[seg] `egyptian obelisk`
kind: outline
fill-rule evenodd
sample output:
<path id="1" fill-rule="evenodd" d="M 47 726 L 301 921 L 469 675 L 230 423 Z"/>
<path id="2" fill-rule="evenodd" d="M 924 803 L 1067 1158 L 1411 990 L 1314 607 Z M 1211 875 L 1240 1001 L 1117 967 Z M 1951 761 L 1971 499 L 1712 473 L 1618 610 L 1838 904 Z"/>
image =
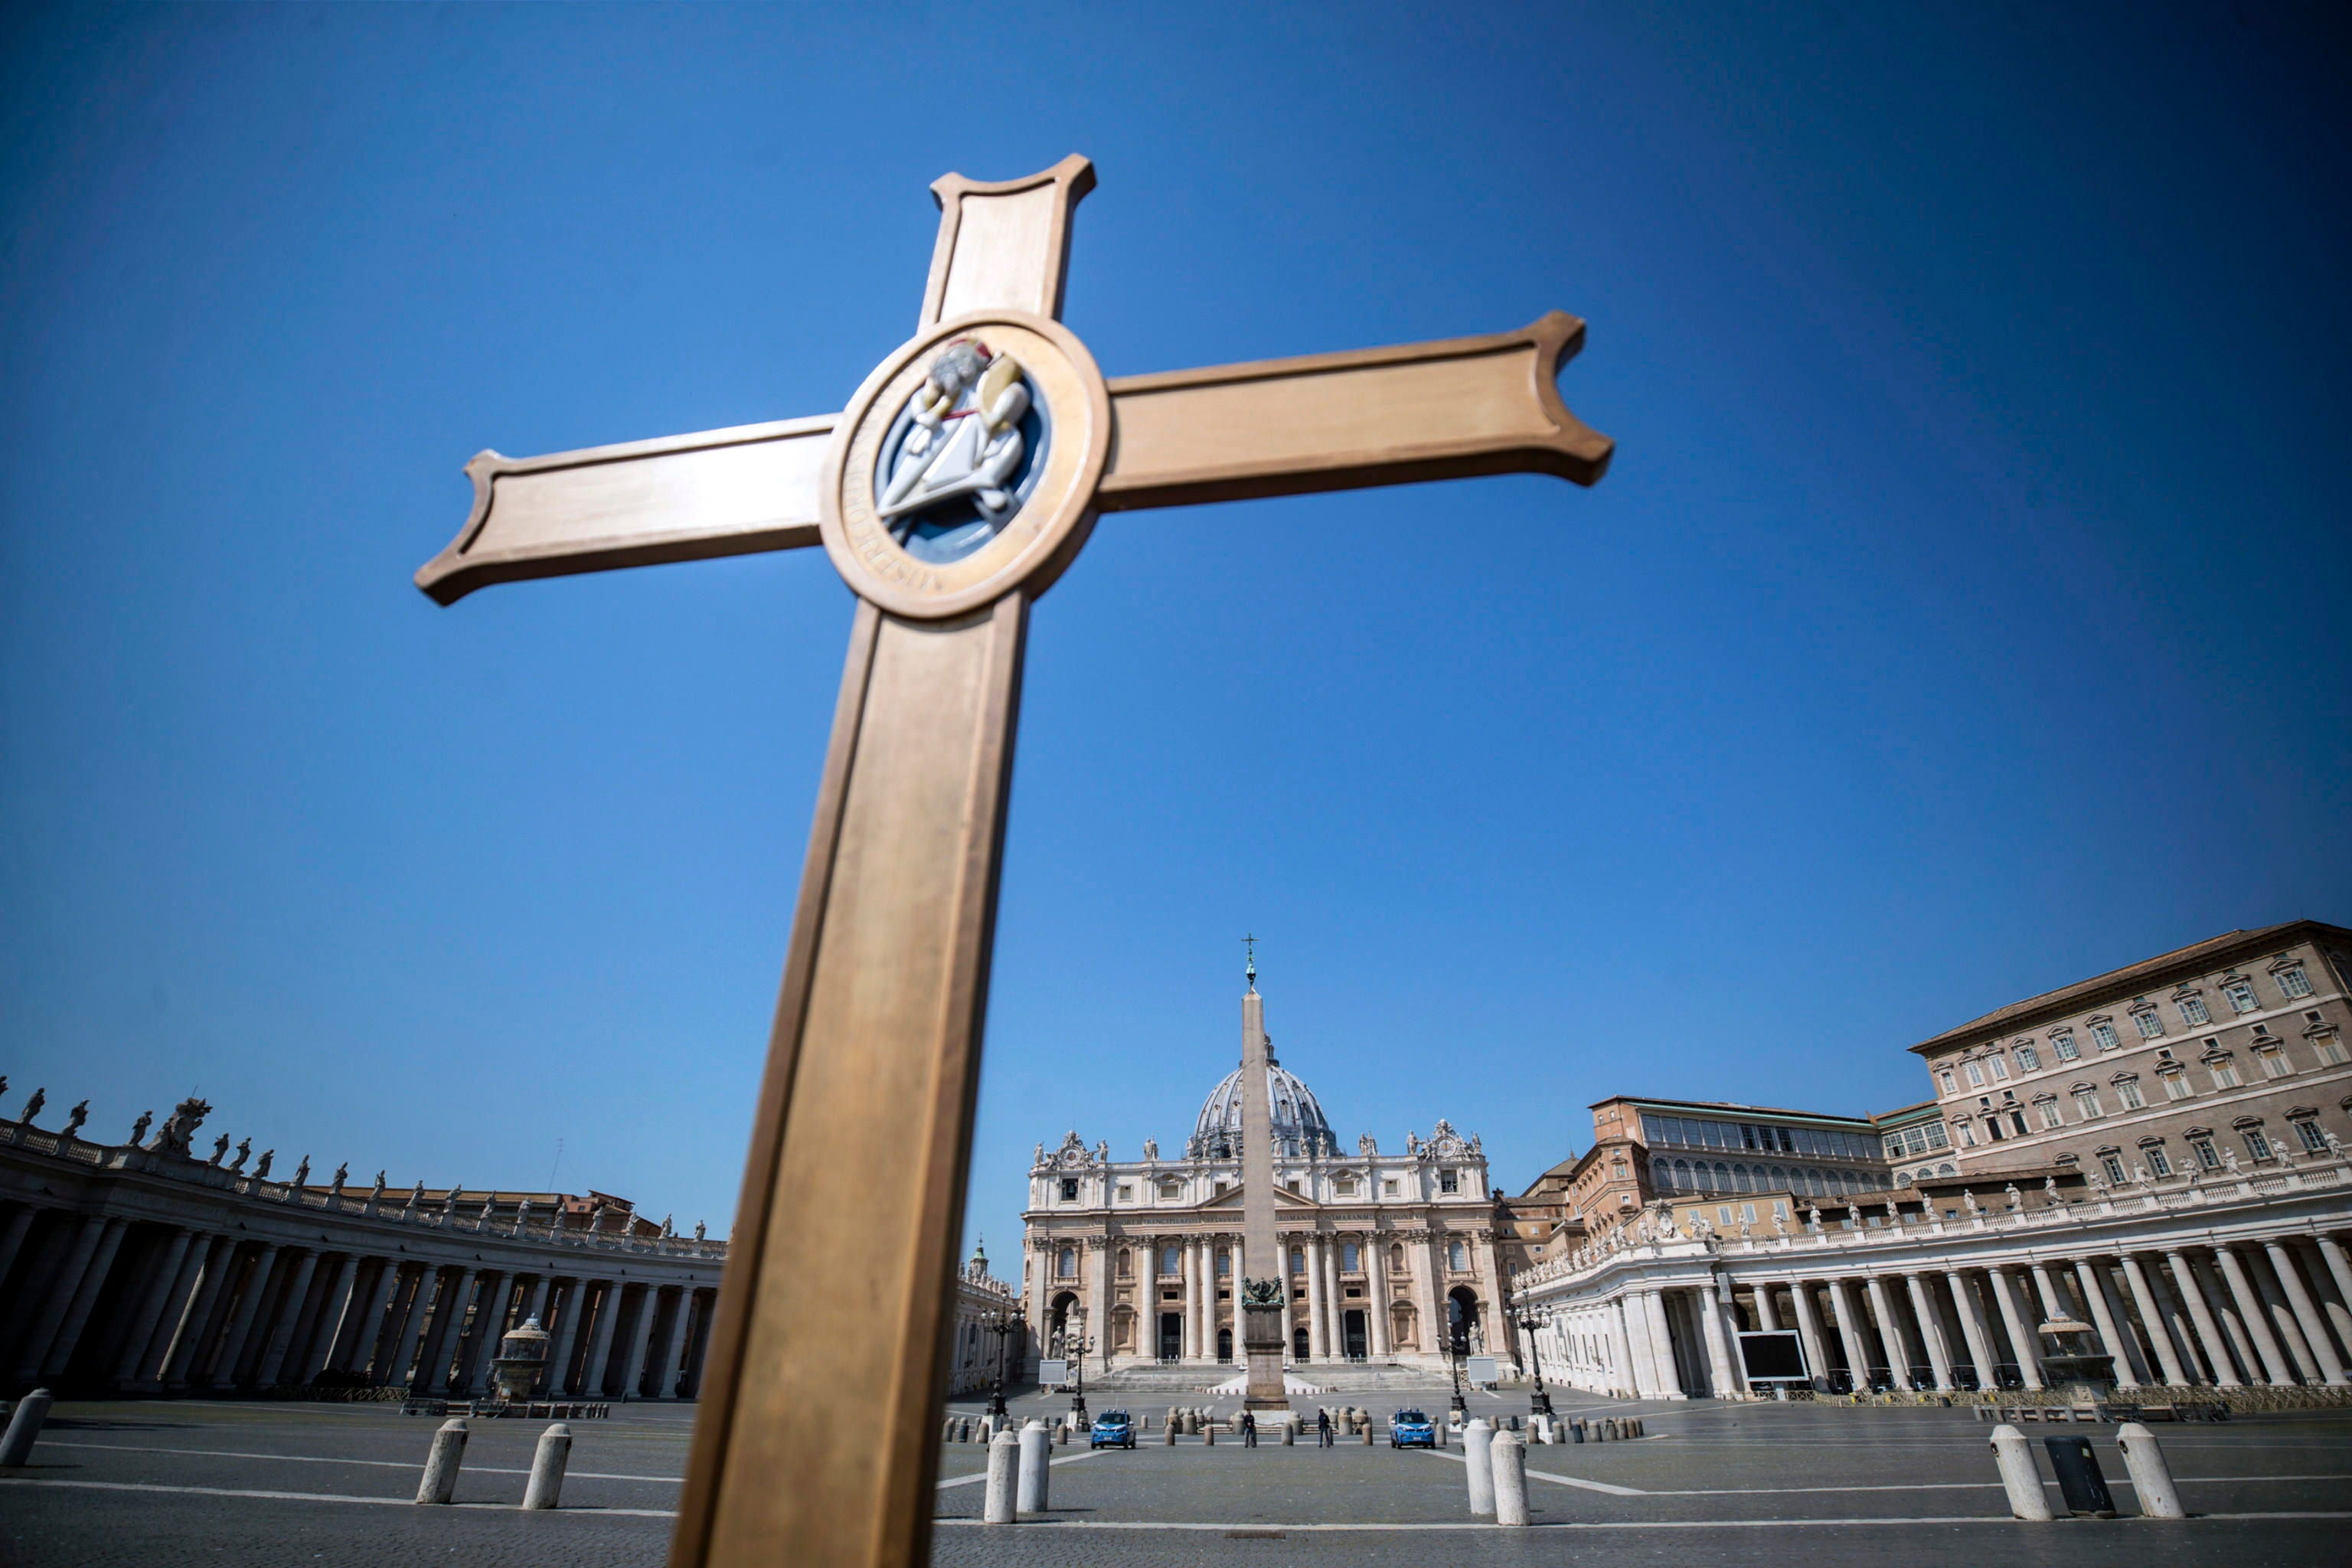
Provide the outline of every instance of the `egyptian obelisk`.
<path id="1" fill-rule="evenodd" d="M 1245 967 L 1246 989 L 1242 1006 L 1243 1063 L 1242 1194 L 1244 1214 L 1244 1258 L 1237 1301 L 1246 1368 L 1245 1407 L 1255 1412 L 1279 1412 L 1279 1419 L 1290 1419 L 1283 1373 L 1289 1294 L 1277 1240 L 1270 1095 L 1271 1043 L 1264 1028 L 1262 998 L 1256 991 L 1254 954 Z"/>

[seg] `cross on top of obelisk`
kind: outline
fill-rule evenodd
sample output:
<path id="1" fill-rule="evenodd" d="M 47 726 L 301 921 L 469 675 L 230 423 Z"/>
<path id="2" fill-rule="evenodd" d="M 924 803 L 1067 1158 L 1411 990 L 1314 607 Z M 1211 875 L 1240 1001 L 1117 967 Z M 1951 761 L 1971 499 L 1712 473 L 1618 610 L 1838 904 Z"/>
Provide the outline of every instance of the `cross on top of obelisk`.
<path id="1" fill-rule="evenodd" d="M 1556 378 L 1583 341 L 1583 322 L 1556 310 L 1513 332 L 1106 380 L 1059 316 L 1073 210 L 1096 183 L 1092 163 L 1076 155 L 1029 178 L 989 184 L 950 174 L 931 186 L 942 215 L 915 335 L 875 369 L 842 411 L 518 460 L 486 450 L 467 464 L 474 507 L 454 541 L 415 574 L 418 586 L 444 605 L 493 583 L 819 544 L 858 600 L 706 1371 L 671 1560 L 677 1568 L 770 1564 L 783 1551 L 802 1568 L 908 1568 L 926 1560 L 938 1450 L 931 1428 L 960 1234 L 1028 608 L 1074 560 L 1101 512 L 1510 472 L 1546 472 L 1591 485 L 1606 470 L 1612 444 L 1568 412 Z M 1273 1235 L 1265 1055 L 1248 937 L 1244 1187 L 1255 1204 L 1244 1256 L 1263 1291 L 1252 1383 L 1279 1394 L 1281 1267 Z"/>
<path id="2" fill-rule="evenodd" d="M 1254 933 L 1244 936 L 1245 951 L 1245 978 L 1250 991 L 1254 992 L 1256 974 L 1254 953 L 1255 942 Z"/>

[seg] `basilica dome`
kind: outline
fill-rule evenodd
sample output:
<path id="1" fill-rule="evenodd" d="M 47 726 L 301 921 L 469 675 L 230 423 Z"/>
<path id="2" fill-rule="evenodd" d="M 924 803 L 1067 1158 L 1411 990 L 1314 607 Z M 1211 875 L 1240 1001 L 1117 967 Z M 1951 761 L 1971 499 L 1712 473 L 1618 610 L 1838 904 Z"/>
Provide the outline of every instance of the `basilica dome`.
<path id="1" fill-rule="evenodd" d="M 1336 1141 L 1314 1093 L 1304 1082 L 1276 1062 L 1266 1068 L 1273 1135 L 1276 1152 L 1290 1156 L 1336 1152 Z M 1242 1068 L 1237 1068 L 1225 1076 L 1210 1093 L 1197 1116 L 1195 1130 L 1186 1147 L 1189 1158 L 1229 1157 L 1238 1150 L 1243 1123 Z"/>

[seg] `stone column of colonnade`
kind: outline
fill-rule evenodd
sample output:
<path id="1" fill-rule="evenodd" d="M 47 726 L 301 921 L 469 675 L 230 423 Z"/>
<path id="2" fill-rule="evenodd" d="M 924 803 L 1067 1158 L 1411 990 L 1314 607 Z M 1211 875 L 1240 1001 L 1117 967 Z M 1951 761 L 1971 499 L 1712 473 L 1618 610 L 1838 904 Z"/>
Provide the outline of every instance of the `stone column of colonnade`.
<path id="1" fill-rule="evenodd" d="M 541 1321 L 551 1333 L 551 1356 L 543 1384 L 551 1395 L 559 1398 L 572 1392 L 572 1365 L 576 1349 L 584 1292 L 583 1281 L 567 1276 L 551 1279 L 549 1300 L 550 1320 Z"/>
<path id="2" fill-rule="evenodd" d="M 175 1322 L 166 1327 L 171 1310 L 192 1293 L 211 1237 L 185 1226 L 173 1226 L 151 1266 L 150 1279 L 125 1327 L 110 1381 L 118 1388 L 142 1387 L 157 1372 Z M 5 1276 L 5 1264 L 0 1264 L 0 1276 Z"/>
<path id="3" fill-rule="evenodd" d="M 1697 1287 L 1687 1293 L 1688 1305 L 1698 1324 L 1707 1363 L 1710 1391 L 1715 1398 L 1732 1398 L 1745 1394 L 1745 1370 L 1735 1362 L 1737 1342 L 1725 1321 L 1723 1303 L 1716 1287 Z"/>
<path id="4" fill-rule="evenodd" d="M 677 1381 L 683 1370 L 680 1361 L 692 1305 L 692 1291 L 687 1287 L 670 1287 L 662 1293 L 672 1300 L 667 1320 L 652 1368 L 649 1398 L 665 1399 L 675 1396 Z"/>
<path id="5" fill-rule="evenodd" d="M 2264 1242 L 2263 1249 L 2284 1296 L 2292 1321 L 2299 1331 L 2313 1361 L 2314 1380 L 2341 1385 L 2352 1380 L 2330 1340 L 2328 1327 L 2301 1276 L 2288 1242 L 2283 1238 Z"/>
<path id="6" fill-rule="evenodd" d="M 609 1392 L 611 1351 L 618 1323 L 620 1289 L 617 1281 L 599 1280 L 587 1363 L 583 1373 L 580 1394 L 591 1399 L 604 1398 Z"/>
<path id="7" fill-rule="evenodd" d="M 647 1357 L 650 1352 L 658 1303 L 657 1288 L 649 1283 L 641 1283 L 629 1288 L 635 1299 L 634 1312 L 629 1321 L 627 1345 L 617 1391 L 618 1396 L 625 1401 L 643 1397 L 642 1387 Z M 1098 1339 L 1108 1338 L 1108 1323 L 1097 1331 Z"/>

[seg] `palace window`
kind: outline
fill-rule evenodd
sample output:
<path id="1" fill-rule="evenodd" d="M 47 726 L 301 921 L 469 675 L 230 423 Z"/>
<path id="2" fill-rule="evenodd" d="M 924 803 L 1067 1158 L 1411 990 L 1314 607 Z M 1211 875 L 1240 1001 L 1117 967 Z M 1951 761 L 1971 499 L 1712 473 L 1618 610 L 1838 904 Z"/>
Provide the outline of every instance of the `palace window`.
<path id="1" fill-rule="evenodd" d="M 1077 1202 L 1079 1195 L 1079 1181 L 1075 1178 L 1063 1178 L 1059 1184 L 1059 1194 L 1060 1201 L 1066 1203 Z"/>
<path id="2" fill-rule="evenodd" d="M 2203 1026 L 2210 1022 L 2210 1014 L 2201 994 L 2192 994 L 2178 999 L 2176 1005 L 2184 1023 L 2191 1026 Z"/>
<path id="3" fill-rule="evenodd" d="M 2004 1110 L 2016 1135 L 2028 1136 L 2029 1130 L 2024 1113 L 2012 1100 L 2005 1102 Z"/>
<path id="4" fill-rule="evenodd" d="M 2152 1005 L 2135 1011 L 2132 1016 L 2141 1038 L 2151 1039 L 2163 1037 L 2164 1031 L 2160 1017 Z"/>
<path id="5" fill-rule="evenodd" d="M 2282 1041 L 2256 1041 L 2253 1047 L 2267 1078 L 2280 1079 L 2290 1075 L 2294 1069 L 2282 1047 Z"/>
<path id="6" fill-rule="evenodd" d="M 1993 1079 L 1998 1081 L 2005 1081 L 2010 1076 L 2005 1058 L 1998 1052 L 1986 1058 L 1987 1064 Z"/>
<path id="7" fill-rule="evenodd" d="M 2260 1126 L 2242 1129 L 2242 1139 L 2249 1153 L 2256 1162 L 2273 1158 L 2274 1149 Z"/>
<path id="8" fill-rule="evenodd" d="M 1341 1247 L 1341 1268 L 1343 1272 L 1351 1273 L 1360 1272 L 1362 1268 L 1360 1245 L 1355 1242 L 1344 1242 Z"/>
<path id="9" fill-rule="evenodd" d="M 1158 1190 L 1160 1198 L 1165 1201 L 1172 1201 L 1181 1198 L 1181 1183 L 1175 1179 L 1167 1179 L 1160 1182 Z"/>
<path id="10" fill-rule="evenodd" d="M 1937 1075 L 1941 1088 L 1942 1093 L 1948 1096 L 1958 1092 L 1957 1081 L 1950 1068 L 1938 1068 Z"/>
<path id="11" fill-rule="evenodd" d="M 1232 1272 L 1232 1255 L 1229 1249 L 1220 1248 L 1215 1252 L 1214 1264 L 1215 1273 L 1220 1276 L 1229 1276 Z"/>
<path id="12" fill-rule="evenodd" d="M 2290 999 L 2297 999 L 2312 995 L 2313 988 L 2304 966 L 2299 963 L 2274 971 L 2274 978 L 2284 996 Z"/>
<path id="13" fill-rule="evenodd" d="M 2193 1133 L 2186 1139 L 2200 1169 L 2209 1172 L 2221 1170 L 2223 1163 L 2209 1133 Z"/>
<path id="14" fill-rule="evenodd" d="M 2084 1120 L 2098 1119 L 2105 1114 L 2095 1089 L 2085 1087 L 2076 1089 L 2073 1091 L 2079 1117 Z"/>
<path id="15" fill-rule="evenodd" d="M 2063 1125 L 2063 1116 L 2055 1096 L 2038 1097 L 2035 1102 L 2042 1128 L 2046 1130 L 2057 1129 Z"/>
<path id="16" fill-rule="evenodd" d="M 1963 1063 L 1963 1070 L 1969 1084 L 1973 1087 L 1983 1087 L 1987 1081 L 1982 1067 L 1977 1060 L 1970 1060 Z"/>
<path id="17" fill-rule="evenodd" d="M 1439 1172 L 1439 1191 L 1444 1194 L 1454 1194 L 1459 1192 L 1459 1173 L 1454 1169 L 1444 1169 Z M 1617 1173 L 1621 1178 L 1626 1173 L 1621 1163 Z"/>
<path id="18" fill-rule="evenodd" d="M 2225 1053 L 2209 1056 L 2204 1058 L 2215 1089 L 2227 1089 L 2241 1087 L 2241 1081 L 2232 1058 Z"/>
<path id="19" fill-rule="evenodd" d="M 2118 1152 L 2109 1151 L 2100 1152 L 2098 1156 L 2103 1172 L 2111 1184 L 2121 1184 L 2126 1180 L 2126 1173 Z"/>
<path id="20" fill-rule="evenodd" d="M 2168 1067 L 2158 1068 L 2159 1077 L 2168 1099 L 2176 1101 L 2191 1098 L 2194 1091 L 2186 1071 L 2177 1062 Z"/>
<path id="21" fill-rule="evenodd" d="M 2346 1048 L 2340 1037 L 2334 1032 L 2316 1037 L 2314 1042 L 2315 1054 L 2320 1066 L 2344 1065 L 2347 1058 Z"/>
<path id="22" fill-rule="evenodd" d="M 1458 1240 L 1448 1242 L 1447 1255 L 1449 1269 L 1457 1272 L 1463 1272 L 1468 1270 L 1469 1265 L 1466 1248 L 1464 1243 Z"/>
<path id="23" fill-rule="evenodd" d="M 2111 1021 L 2101 1019 L 2090 1024 L 2090 1031 L 2096 1048 L 2103 1052 L 2116 1049 L 2119 1044 L 2119 1038 Z"/>
<path id="24" fill-rule="evenodd" d="M 2324 1132 L 2312 1116 L 2294 1120 L 2291 1123 L 2305 1152 L 2315 1154 L 2326 1154 L 2328 1151 Z"/>
<path id="25" fill-rule="evenodd" d="M 2014 1048 L 2020 1070 L 2028 1073 L 2039 1071 L 2042 1066 L 2038 1051 L 2032 1045 L 2021 1045 Z"/>
<path id="26" fill-rule="evenodd" d="M 1339 1194 L 1351 1196 L 1355 1194 L 1358 1189 L 1357 1178 L 1350 1174 L 1341 1174 L 1335 1179 L 1334 1187 L 1335 1192 Z"/>
<path id="27" fill-rule="evenodd" d="M 2126 1110 L 2145 1109 L 2145 1102 L 2137 1078 L 2126 1076 L 2116 1079 L 2115 1085 L 2123 1108 Z"/>
<path id="28" fill-rule="evenodd" d="M 2142 1159 L 2151 1175 L 2159 1178 L 2167 1177 L 2173 1173 L 2162 1142 L 2158 1142 L 2142 1143 Z"/>
<path id="29" fill-rule="evenodd" d="M 2254 1011 L 2259 1005 L 2252 983 L 2241 976 L 2225 981 L 2222 987 L 2223 993 L 2236 1012 L 2240 1014 Z"/>
<path id="30" fill-rule="evenodd" d="M 1306 1270 L 1306 1258 L 1302 1248 L 1293 1247 L 1290 1253 L 1289 1271 L 1295 1275 L 1303 1275 Z"/>
<path id="31" fill-rule="evenodd" d="M 1180 1248 L 1171 1246 L 1161 1249 L 1160 1273 L 1164 1276 L 1175 1276 L 1181 1273 L 1181 1258 Z"/>
<path id="32" fill-rule="evenodd" d="M 1074 1247 L 1065 1247 L 1058 1249 L 1056 1256 L 1055 1273 L 1058 1278 L 1075 1278 L 1076 1274 L 1076 1252 Z"/>
<path id="33" fill-rule="evenodd" d="M 2079 1052 L 2071 1030 L 2053 1030 L 2049 1037 L 2050 1043 L 2056 1057 L 2061 1062 L 2078 1059 Z"/>
<path id="34" fill-rule="evenodd" d="M 1977 1140 L 1971 1124 L 1965 1120 L 1955 1124 L 1958 1136 L 1958 1142 L 1961 1147 L 1973 1147 L 1977 1145 Z"/>

